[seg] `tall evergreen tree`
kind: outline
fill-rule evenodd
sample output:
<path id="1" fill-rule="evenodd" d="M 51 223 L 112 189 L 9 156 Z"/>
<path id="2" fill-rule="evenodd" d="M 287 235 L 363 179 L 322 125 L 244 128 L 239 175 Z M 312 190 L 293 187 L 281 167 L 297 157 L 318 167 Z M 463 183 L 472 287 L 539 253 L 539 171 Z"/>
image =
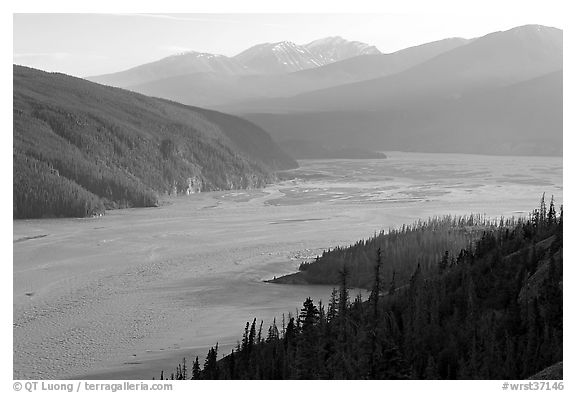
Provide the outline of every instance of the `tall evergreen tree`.
<path id="1" fill-rule="evenodd" d="M 193 361 L 192 372 L 192 379 L 200 379 L 201 377 L 201 373 L 198 356 L 196 356 L 194 363 Z"/>
<path id="2" fill-rule="evenodd" d="M 204 365 L 203 372 L 204 379 L 208 379 L 211 380 L 219 378 L 219 368 L 217 360 L 218 344 L 216 346 L 209 349 Z"/>

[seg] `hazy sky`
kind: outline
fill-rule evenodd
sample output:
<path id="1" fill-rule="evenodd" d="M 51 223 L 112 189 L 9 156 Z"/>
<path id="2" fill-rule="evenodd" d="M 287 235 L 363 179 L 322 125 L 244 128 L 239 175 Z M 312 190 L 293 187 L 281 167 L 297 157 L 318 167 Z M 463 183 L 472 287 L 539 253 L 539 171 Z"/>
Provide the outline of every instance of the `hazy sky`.
<path id="1" fill-rule="evenodd" d="M 119 71 L 176 53 L 191 50 L 228 55 L 234 55 L 257 43 L 287 40 L 300 44 L 328 36 L 338 35 L 350 40 L 357 40 L 372 44 L 385 53 L 434 40 L 450 37 L 471 38 L 525 24 L 540 24 L 563 28 L 560 16 L 551 9 L 545 9 L 541 12 L 524 13 L 511 11 L 468 15 L 418 13 L 374 14 L 15 14 L 13 20 L 13 62 L 49 71 L 57 71 L 77 76 L 86 76 Z"/>

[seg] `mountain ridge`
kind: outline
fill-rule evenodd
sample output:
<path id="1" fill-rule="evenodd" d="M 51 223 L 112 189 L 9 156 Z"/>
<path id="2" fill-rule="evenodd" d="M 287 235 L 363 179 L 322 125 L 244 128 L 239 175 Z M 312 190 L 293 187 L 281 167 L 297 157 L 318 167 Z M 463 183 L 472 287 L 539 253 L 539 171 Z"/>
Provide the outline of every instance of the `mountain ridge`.
<path id="1" fill-rule="evenodd" d="M 562 30 L 541 26 L 527 25 L 481 37 L 447 51 L 403 71 L 378 78 L 326 88 L 289 97 L 253 100 L 219 107 L 219 109 L 238 114 L 264 127 L 279 141 L 290 139 L 329 140 L 336 145 L 387 150 L 492 154 L 533 155 L 562 155 Z M 511 94 L 517 89 L 524 90 L 524 94 Z"/>
<path id="2" fill-rule="evenodd" d="M 124 88 L 136 84 L 144 83 L 167 77 L 183 75 L 198 72 L 217 72 L 227 75 L 248 73 L 248 71 L 244 66 L 233 59 L 225 56 L 192 51 L 188 51 L 163 58 L 150 63 L 143 64 L 126 70 L 115 73 L 96 76 L 92 76 L 84 78 L 90 81 L 111 86 Z"/>
<path id="3" fill-rule="evenodd" d="M 270 74 L 225 75 L 211 72 L 197 73 L 166 78 L 127 87 L 129 89 L 144 94 L 173 100 L 191 105 L 204 106 L 226 111 L 228 105 L 268 97 L 290 96 L 304 92 L 386 75 L 401 71 L 460 45 L 464 44 L 467 40 L 455 38 L 432 42 L 388 54 L 371 55 L 367 54 L 316 67 L 290 73 Z"/>
<path id="4" fill-rule="evenodd" d="M 447 153 L 464 153 L 498 155 L 529 155 L 562 156 L 562 72 L 558 71 L 511 85 L 480 92 L 458 99 L 421 102 L 417 105 L 401 108 L 393 107 L 379 111 L 333 111 L 274 113 L 246 113 L 241 116 L 267 129 L 270 134 L 281 143 L 285 140 L 294 139 L 309 140 L 313 142 L 328 140 L 337 145 L 371 149 Z"/>
<path id="5" fill-rule="evenodd" d="M 51 73 L 14 65 L 14 89 L 13 102 L 14 218 L 28 218 L 50 216 L 87 216 L 103 213 L 105 208 L 156 206 L 159 194 L 185 194 L 211 190 L 261 187 L 275 179 L 274 171 L 296 167 L 297 163 L 283 152 L 264 130 L 246 120 L 230 115 L 145 96 L 117 88 L 105 86 L 59 73 Z"/>
<path id="6" fill-rule="evenodd" d="M 398 73 L 364 81 L 307 92 L 285 99 L 278 99 L 276 106 L 292 110 L 327 110 L 359 108 L 378 108 L 382 101 L 397 102 L 405 97 L 427 96 L 431 93 L 437 98 L 447 98 L 473 90 L 477 90 L 508 85 L 562 69 L 562 30 L 541 26 L 528 25 L 518 27 L 502 32 L 495 32 L 471 41 Z M 527 45 L 525 35 L 533 34 L 537 27 L 544 29 L 546 35 L 556 34 L 550 42 L 537 42 L 531 46 Z M 234 112 L 241 113 L 248 108 L 243 108 Z M 269 103 L 266 110 L 271 111 L 271 107 Z M 556 41 L 560 41 L 560 45 L 556 45 Z"/>
<path id="7" fill-rule="evenodd" d="M 233 58 L 257 73 L 264 74 L 269 74 L 291 72 L 309 68 L 317 67 L 325 64 L 325 60 L 309 51 L 303 46 L 298 45 L 290 41 L 279 41 L 281 42 L 259 44 L 249 48 L 235 56 Z"/>
<path id="8" fill-rule="evenodd" d="M 176 54 L 114 73 L 84 77 L 88 80 L 117 87 L 126 87 L 154 81 L 164 78 L 203 72 L 217 72 L 223 75 L 240 75 L 261 73 L 265 74 L 290 72 L 328 64 L 338 51 L 338 58 L 348 57 L 378 51 L 375 47 L 356 41 L 340 40 L 338 45 L 347 47 L 339 51 L 335 44 L 327 45 L 319 45 L 318 40 L 302 45 L 298 45 L 290 41 L 257 44 L 233 56 L 229 56 L 191 51 Z M 316 43 L 314 47 L 315 54 L 311 53 L 306 46 Z"/>
<path id="9" fill-rule="evenodd" d="M 319 57 L 328 64 L 349 58 L 364 55 L 382 54 L 375 46 L 357 41 L 349 41 L 339 36 L 333 36 L 315 40 L 303 46 L 311 52 Z"/>

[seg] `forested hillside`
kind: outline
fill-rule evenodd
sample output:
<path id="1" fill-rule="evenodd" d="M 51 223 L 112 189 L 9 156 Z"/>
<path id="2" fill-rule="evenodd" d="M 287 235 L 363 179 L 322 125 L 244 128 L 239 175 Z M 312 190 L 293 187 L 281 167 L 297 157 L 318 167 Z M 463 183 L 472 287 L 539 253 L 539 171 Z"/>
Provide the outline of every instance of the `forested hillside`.
<path id="1" fill-rule="evenodd" d="M 348 283 L 353 287 L 368 288 L 372 285 L 376 251 L 381 249 L 385 255 L 385 262 L 380 273 L 385 281 L 391 281 L 393 277 L 399 282 L 407 282 L 417 265 L 429 270 L 442 259 L 447 264 L 463 258 L 464 253 L 471 253 L 474 241 L 479 239 L 488 231 L 503 225 L 514 226 L 515 220 L 511 218 L 504 220 L 491 220 L 479 215 L 469 216 L 451 216 L 437 217 L 381 232 L 368 239 L 359 241 L 348 247 L 338 247 L 325 251 L 312 262 L 305 262 L 300 265 L 299 272 L 271 281 L 281 284 L 285 283 L 335 285 L 340 281 L 339 273 L 345 266 L 348 271 Z"/>
<path id="2" fill-rule="evenodd" d="M 460 253 L 458 258 L 440 258 L 434 263 L 418 263 L 407 281 L 385 280 L 382 274 L 390 263 L 391 249 L 414 246 L 391 242 L 366 249 L 367 255 L 373 258 L 371 294 L 368 300 L 349 298 L 350 274 L 346 264 L 340 271 L 340 284 L 328 304 L 315 304 L 311 298 L 306 299 L 299 315 L 289 315 L 265 330 L 256 319 L 247 323 L 242 341 L 232 353 L 217 362 L 218 346 L 211 348 L 202 367 L 198 358 L 190 365 L 181 365 L 169 377 L 177 379 L 501 379 L 525 379 L 550 366 L 562 361 L 563 323 L 562 294 L 563 226 L 562 209 L 558 215 L 552 201 L 548 208 L 544 203 L 528 218 L 486 227 L 479 239 Z M 437 229 L 433 220 L 425 225 L 416 225 L 402 235 L 411 238 L 418 230 L 424 235 Z"/>
<path id="3" fill-rule="evenodd" d="M 14 167 L 13 218 L 72 216 L 82 217 L 101 213 L 108 208 L 155 206 L 160 194 L 176 194 L 215 190 L 260 187 L 273 180 L 275 170 L 296 167 L 297 163 L 280 149 L 264 130 L 245 120 L 225 114 L 147 97 L 119 89 L 104 86 L 62 74 L 50 73 L 14 65 L 13 122 L 13 161 Z"/>

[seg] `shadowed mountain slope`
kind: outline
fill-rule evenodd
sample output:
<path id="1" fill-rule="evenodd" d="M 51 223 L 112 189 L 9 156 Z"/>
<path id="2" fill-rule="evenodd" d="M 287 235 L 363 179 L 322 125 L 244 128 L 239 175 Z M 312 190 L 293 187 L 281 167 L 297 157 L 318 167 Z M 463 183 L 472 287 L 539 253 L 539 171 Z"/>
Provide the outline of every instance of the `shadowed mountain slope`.
<path id="1" fill-rule="evenodd" d="M 14 139 L 14 218 L 52 216 L 83 216 L 101 213 L 104 208 L 135 206 L 155 206 L 158 194 L 188 193 L 207 190 L 259 187 L 274 179 L 273 170 L 293 168 L 298 164 L 283 152 L 264 130 L 247 121 L 227 114 L 191 107 L 89 82 L 62 74 L 54 74 L 14 65 L 13 83 Z"/>
<path id="2" fill-rule="evenodd" d="M 530 25 L 488 35 L 444 53 L 402 72 L 372 80 L 333 87 L 291 97 L 248 102 L 225 108 L 265 127 L 277 140 L 306 139 L 317 141 L 328 141 L 339 146 L 367 147 L 382 150 L 500 154 L 562 155 L 562 30 Z"/>
<path id="3" fill-rule="evenodd" d="M 515 28 L 507 31 L 492 33 L 450 50 L 404 71 L 387 76 L 301 94 L 294 97 L 259 101 L 243 107 L 232 108 L 234 113 L 260 112 L 264 109 L 268 112 L 273 112 L 353 110 L 378 110 L 392 106 L 406 107 L 412 105 L 417 101 L 455 98 L 479 91 L 497 87 L 502 87 L 557 71 L 562 70 L 562 31 L 554 28 L 530 25 Z"/>
<path id="4" fill-rule="evenodd" d="M 430 152 L 452 152 L 482 154 L 528 155 L 562 155 L 562 72 L 560 71 L 509 86 L 482 91 L 465 97 L 434 101 L 422 101 L 403 108 L 394 106 L 377 111 L 340 111 L 281 113 L 258 113 L 241 115 L 247 119 L 263 127 L 277 140 L 284 141 L 296 139 L 330 143 L 334 146 L 347 146 L 373 149 Z"/>

